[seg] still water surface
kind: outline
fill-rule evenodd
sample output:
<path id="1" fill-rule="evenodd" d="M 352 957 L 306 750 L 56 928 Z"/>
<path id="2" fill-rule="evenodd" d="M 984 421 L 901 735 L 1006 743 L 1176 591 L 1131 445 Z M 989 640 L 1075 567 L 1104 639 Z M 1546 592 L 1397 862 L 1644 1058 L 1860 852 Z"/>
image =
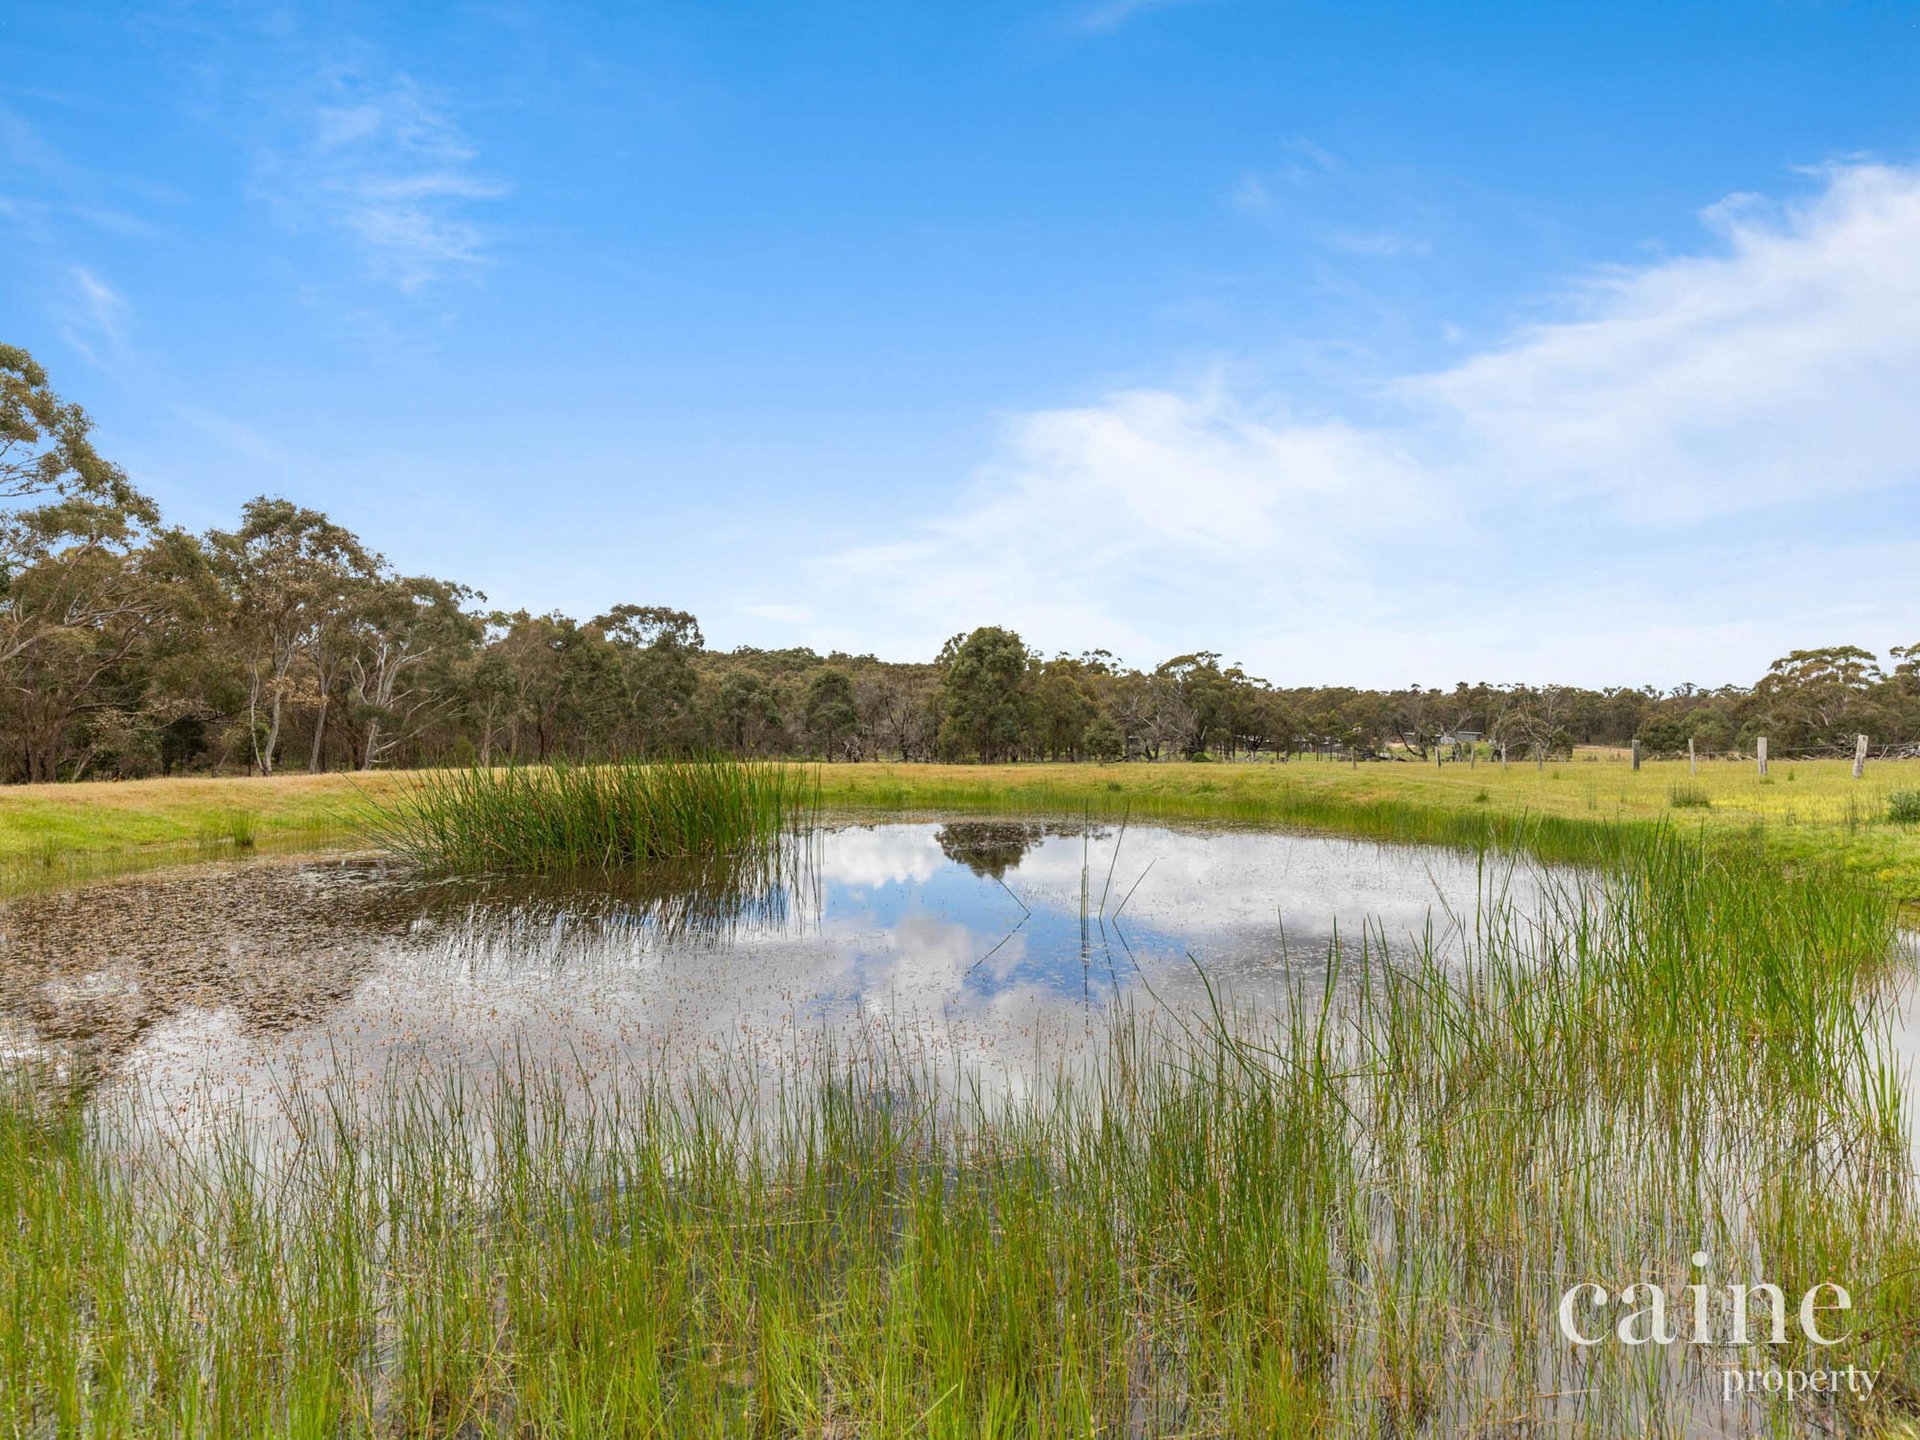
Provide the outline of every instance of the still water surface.
<path id="1" fill-rule="evenodd" d="M 1538 915 L 1563 881 L 1532 867 L 1488 867 L 1451 851 L 1229 829 L 933 818 L 887 824 L 826 824 L 768 875 L 657 872 L 617 884 L 427 881 L 382 861 L 337 858 L 199 867 L 20 900 L 0 911 L 0 1051 L 46 1053 L 140 1083 L 176 1104 L 266 1097 L 295 1074 L 312 1081 L 346 1069 L 363 1078 L 418 1065 L 490 1071 L 505 1053 L 603 1075 L 633 1066 L 770 1058 L 855 1024 L 1015 1090 L 1074 1050 L 1103 1043 L 1114 1004 L 1200 1012 L 1211 1004 L 1201 974 L 1231 1005 L 1281 1004 L 1295 985 L 1320 993 L 1337 935 L 1349 981 L 1368 958 L 1425 944 L 1456 954 L 1483 906 L 1504 898 L 1519 917 Z"/>

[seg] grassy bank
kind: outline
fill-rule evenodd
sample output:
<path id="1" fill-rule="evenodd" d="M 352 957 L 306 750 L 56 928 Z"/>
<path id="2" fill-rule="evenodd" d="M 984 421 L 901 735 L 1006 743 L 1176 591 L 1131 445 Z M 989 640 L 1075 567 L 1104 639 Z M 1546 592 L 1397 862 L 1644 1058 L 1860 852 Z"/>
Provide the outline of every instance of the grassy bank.
<path id="1" fill-rule="evenodd" d="M 1314 826 L 1390 839 L 1472 843 L 1522 818 L 1543 822 L 1548 846 L 1599 821 L 1632 825 L 1670 822 L 1708 835 L 1755 841 L 1780 858 L 1835 867 L 1891 890 L 1904 902 L 1920 901 L 1920 825 L 1889 822 L 1888 796 L 1920 787 L 1920 761 L 1870 763 L 1865 779 L 1854 782 L 1846 761 L 1775 761 L 1767 778 L 1758 777 L 1750 761 L 1702 761 L 1695 775 L 1684 761 L 1646 762 L 1638 772 L 1613 752 L 1580 752 L 1575 759 L 1546 765 L 1372 763 L 1358 766 L 1310 760 L 1281 764 L 1233 764 L 970 766 L 830 766 L 822 770 L 825 802 L 890 808 L 1027 809 L 1068 813 L 1129 810 L 1142 817 L 1207 818 Z"/>
<path id="2" fill-rule="evenodd" d="M 67 785 L 0 786 L 0 894 L 12 888 L 90 878 L 158 864 L 224 856 L 251 849 L 311 849 L 354 842 L 365 813 L 365 795 L 387 796 L 406 783 L 401 776 L 383 773 L 367 776 L 341 775 L 159 779 Z"/>
<path id="3" fill-rule="evenodd" d="M 1597 821 L 1637 823 L 1669 820 L 1712 836 L 1756 840 L 1778 858 L 1836 867 L 1891 890 L 1909 905 L 1920 901 L 1920 825 L 1887 821 L 1888 795 L 1920 788 L 1920 761 L 1874 763 L 1857 783 L 1843 761 L 1776 761 L 1765 781 L 1745 762 L 1703 762 L 1696 777 L 1683 762 L 1649 762 L 1638 772 L 1612 754 L 1583 752 L 1573 760 L 1545 766 L 1372 764 L 1353 767 L 1340 763 L 972 766 L 834 765 L 818 767 L 822 804 L 883 809 L 1009 809 L 1067 813 L 1131 811 L 1142 818 L 1212 818 L 1319 826 L 1380 837 L 1472 843 L 1526 816 L 1543 843 L 1580 846 Z M 239 779 L 190 779 L 0 788 L 0 884 L 99 872 L 144 863 L 222 853 L 220 834 L 241 815 L 261 847 L 350 842 L 366 796 L 389 800 L 417 777 L 383 773 Z"/>
<path id="4" fill-rule="evenodd" d="M 1680 1433 L 1700 1420 L 1741 1433 L 1902 1433 L 1920 1399 L 1920 1241 L 1900 1102 L 1883 1069 L 1872 984 L 1890 953 L 1891 909 L 1865 887 L 1788 878 L 1757 856 L 1710 852 L 1679 835 L 1621 832 L 1603 900 L 1571 900 L 1546 932 L 1498 906 L 1484 916 L 1468 981 L 1432 956 L 1397 975 L 1341 958 L 1358 985 L 1330 1012 L 1316 986 L 1277 1010 L 1187 1026 L 1155 1015 L 1118 1016 L 1104 1067 L 998 1101 L 901 1052 L 813 1047 L 771 1092 L 752 1074 L 711 1069 L 691 1083 L 639 1074 L 588 1099 L 582 1077 L 507 1069 L 489 1091 L 396 1077 L 367 1100 L 341 1088 L 296 1103 L 291 1141 L 274 1150 L 245 1125 L 167 1147 L 137 1092 L 96 1107 L 14 1083 L 0 1104 L 0 1426 L 10 1433 L 260 1435 L 1443 1435 L 1515 1430 L 1598 1436 Z M 1845 1342 L 1703 1350 L 1569 1345 L 1555 1330 L 1556 1299 L 1575 1282 L 1687 1284 L 1773 1281 L 1792 1296 L 1831 1279 L 1855 1297 Z M 1876 1375 L 1873 1396 L 1725 1404 L 1723 1366 L 1854 1366 Z"/>

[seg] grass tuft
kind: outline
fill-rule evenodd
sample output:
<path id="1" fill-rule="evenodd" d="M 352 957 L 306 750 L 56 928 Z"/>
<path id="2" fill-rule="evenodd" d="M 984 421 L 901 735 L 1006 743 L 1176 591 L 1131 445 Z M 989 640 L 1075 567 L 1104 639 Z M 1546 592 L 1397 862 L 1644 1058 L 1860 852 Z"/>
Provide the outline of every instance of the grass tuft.
<path id="1" fill-rule="evenodd" d="M 622 869 L 642 864 L 740 855 L 771 848 L 815 807 L 817 785 L 805 771 L 776 763 L 716 758 L 661 762 L 626 760 L 607 764 L 427 771 L 398 796 L 371 800 L 364 833 L 390 853 L 429 869 L 467 873 Z"/>

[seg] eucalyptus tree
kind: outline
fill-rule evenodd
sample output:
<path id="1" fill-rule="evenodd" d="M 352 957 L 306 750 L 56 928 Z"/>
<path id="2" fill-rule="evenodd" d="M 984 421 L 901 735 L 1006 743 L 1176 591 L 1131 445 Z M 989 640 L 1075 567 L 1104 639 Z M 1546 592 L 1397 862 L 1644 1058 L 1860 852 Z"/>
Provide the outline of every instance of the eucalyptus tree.
<path id="1" fill-rule="evenodd" d="M 1850 748 L 1856 733 L 1886 731 L 1877 693 L 1885 682 L 1876 655 L 1857 646 L 1841 645 L 1792 652 L 1774 662 L 1753 689 L 1746 731 L 1751 735 L 1766 734 L 1779 753 L 1818 748 Z"/>
<path id="2" fill-rule="evenodd" d="M 776 746 L 783 740 L 783 716 L 778 694 L 765 678 L 751 670 L 742 668 L 729 671 L 717 684 L 711 704 L 714 731 L 722 744 L 736 754 L 753 755 Z"/>
<path id="3" fill-rule="evenodd" d="M 614 649 L 623 698 L 620 717 L 621 749 L 645 754 L 687 750 L 696 741 L 695 704 L 698 688 L 697 657 L 705 645 L 696 617 L 670 607 L 621 604 L 593 620 L 592 626 Z"/>
<path id="4" fill-rule="evenodd" d="M 1541 767 L 1556 754 L 1571 752 L 1573 742 L 1566 725 L 1570 696 L 1567 687 L 1550 685 L 1542 687 L 1515 686 L 1508 691 L 1505 705 L 1495 714 L 1488 736 L 1504 759 L 1511 748 L 1520 747 Z"/>
<path id="5" fill-rule="evenodd" d="M 829 761 L 845 748 L 857 729 L 859 718 L 852 678 L 844 670 L 830 666 L 817 671 L 808 681 L 804 721 L 809 740 Z"/>
<path id="6" fill-rule="evenodd" d="M 1077 759 L 1085 752 L 1087 729 L 1099 713 L 1093 662 L 1063 654 L 1035 666 L 1031 687 L 1031 714 L 1035 743 L 1042 754 L 1055 759 Z"/>
<path id="7" fill-rule="evenodd" d="M 123 471 L 100 456 L 92 444 L 92 420 L 80 405 L 62 400 L 53 390 L 44 369 L 23 348 L 0 344 L 0 500 L 15 500 L 51 494 L 67 498 L 84 497 L 155 524 L 151 502 L 134 490 Z"/>
<path id="8" fill-rule="evenodd" d="M 0 513 L 0 668 L 9 722 L 27 780 L 55 780 L 70 728 L 78 714 L 104 709 L 108 685 L 120 678 L 145 632 L 163 619 L 170 597 L 141 555 L 160 530 L 159 510 L 91 442 L 92 423 L 82 408 L 59 399 L 42 368 L 19 347 L 0 346 L 0 499 L 21 502 Z"/>
<path id="9" fill-rule="evenodd" d="M 51 389 L 44 370 L 19 347 L 0 346 L 0 499 L 33 502 L 0 512 L 0 663 L 9 662 L 35 646 L 71 637 L 73 632 L 146 608 L 152 597 L 120 563 L 161 524 L 157 506 L 133 487 L 122 470 L 99 456 L 91 441 L 92 422 L 80 406 L 62 401 Z M 31 569 L 38 579 L 30 595 L 22 587 L 22 578 Z"/>
<path id="10" fill-rule="evenodd" d="M 498 616 L 478 621 L 482 634 L 480 647 L 455 660 L 448 683 L 458 699 L 458 708 L 448 721 L 458 727 L 459 739 L 455 747 L 456 754 L 465 749 L 483 767 L 493 762 L 495 748 L 504 742 L 511 754 L 522 704 L 520 677 L 511 659 L 498 644 Z"/>
<path id="11" fill-rule="evenodd" d="M 863 724 L 873 738 L 875 753 L 890 753 L 907 762 L 929 759 L 935 751 L 940 716 L 940 682 L 936 668 L 928 665 L 878 664 L 857 688 Z"/>
<path id="12" fill-rule="evenodd" d="M 940 748 L 950 753 L 972 755 L 985 762 L 1015 757 L 1026 735 L 1029 670 L 1031 659 L 1017 632 L 989 625 L 949 639 L 940 655 L 942 717 L 939 729 Z"/>
<path id="13" fill-rule="evenodd" d="M 142 673 L 158 648 L 180 632 L 175 625 L 184 590 L 194 584 L 200 556 L 191 536 L 165 531 L 138 548 L 74 539 L 54 557 L 27 566 L 13 577 L 0 604 L 0 615 L 32 629 L 34 643 L 20 647 L 5 664 L 5 694 L 0 696 L 0 720 L 18 748 L 25 778 L 31 783 L 83 776 L 101 755 L 141 748 L 159 713 L 180 709 L 167 694 L 150 697 Z"/>
<path id="14" fill-rule="evenodd" d="M 351 687 L 357 768 L 370 771 L 400 747 L 416 739 L 424 724 L 458 706 L 457 665 L 482 639 L 483 621 L 465 607 L 476 597 L 465 587 L 425 577 L 383 577 L 367 590 L 348 628 L 347 662 Z"/>
<path id="15" fill-rule="evenodd" d="M 334 684 L 345 664 L 341 641 L 369 587 L 378 582 L 383 562 L 351 533 L 319 512 L 276 497 L 259 497 L 246 503 L 238 529 L 208 534 L 209 551 L 234 600 L 234 634 L 248 677 L 247 728 L 255 766 L 260 774 L 273 774 L 289 705 L 306 679 L 314 711 L 313 753 L 317 764 Z"/>
<path id="16" fill-rule="evenodd" d="M 521 758 L 522 739 L 531 739 L 534 760 L 543 763 L 560 754 L 583 755 L 604 749 L 604 740 L 615 727 L 622 695 L 619 657 L 600 629 L 557 612 L 536 616 L 524 610 L 491 616 L 491 623 L 501 632 L 488 648 L 503 660 L 511 676 L 511 691 L 515 704 L 508 721 L 508 742 L 514 758 Z"/>

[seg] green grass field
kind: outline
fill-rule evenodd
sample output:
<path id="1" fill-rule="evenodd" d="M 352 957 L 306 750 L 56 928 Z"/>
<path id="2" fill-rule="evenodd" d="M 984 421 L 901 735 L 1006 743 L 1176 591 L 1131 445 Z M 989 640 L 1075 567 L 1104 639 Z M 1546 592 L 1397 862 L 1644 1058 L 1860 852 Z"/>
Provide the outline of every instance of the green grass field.
<path id="1" fill-rule="evenodd" d="M 888 810 L 945 808 L 1107 813 L 1302 825 L 1390 838 L 1472 841 L 1485 825 L 1519 820 L 1648 822 L 1664 820 L 1714 836 L 1752 837 L 1784 861 L 1833 865 L 1890 889 L 1907 906 L 1920 905 L 1920 825 L 1889 822 L 1887 797 L 1898 790 L 1920 790 L 1920 761 L 1874 762 L 1857 783 L 1845 761 L 1775 761 L 1765 780 L 1746 761 L 1705 761 L 1693 777 L 1685 762 L 1648 762 L 1636 773 L 1618 752 L 1587 751 L 1548 766 L 1336 762 L 971 766 L 863 764 L 819 766 L 823 804 Z M 0 789 L 0 883 L 13 886 L 230 852 L 232 821 L 242 816 L 260 847 L 316 848 L 354 842 L 356 811 L 412 782 L 405 774 L 160 780 Z"/>

